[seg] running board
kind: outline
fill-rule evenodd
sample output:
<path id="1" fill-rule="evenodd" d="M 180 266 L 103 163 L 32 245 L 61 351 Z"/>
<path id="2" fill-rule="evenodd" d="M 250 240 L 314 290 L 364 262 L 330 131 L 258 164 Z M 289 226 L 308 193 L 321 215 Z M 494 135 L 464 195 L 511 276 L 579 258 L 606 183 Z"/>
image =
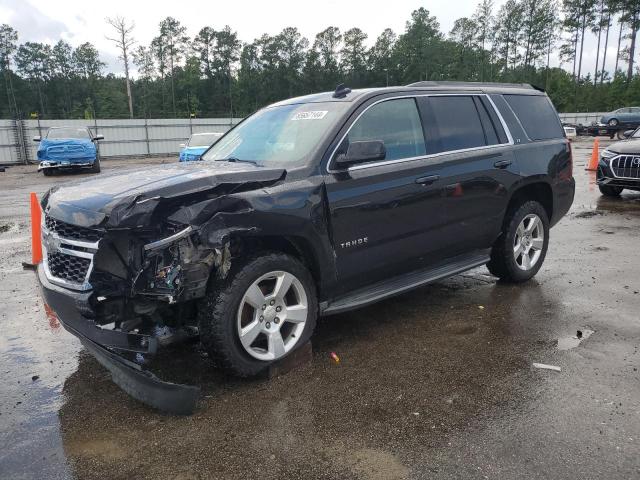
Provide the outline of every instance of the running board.
<path id="1" fill-rule="evenodd" d="M 321 308 L 321 315 L 331 315 L 362 307 L 374 303 L 383 299 L 397 295 L 426 284 L 455 275 L 487 263 L 490 259 L 488 252 L 477 253 L 456 257 L 444 265 L 415 271 L 359 289 L 345 296 L 328 303 L 325 308 Z"/>

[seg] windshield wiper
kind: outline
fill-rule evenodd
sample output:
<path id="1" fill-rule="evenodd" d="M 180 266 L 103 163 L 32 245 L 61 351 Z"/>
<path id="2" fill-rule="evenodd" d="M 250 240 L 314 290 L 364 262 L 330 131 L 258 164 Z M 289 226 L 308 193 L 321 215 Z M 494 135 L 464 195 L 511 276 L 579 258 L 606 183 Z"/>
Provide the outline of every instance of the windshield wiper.
<path id="1" fill-rule="evenodd" d="M 235 163 L 235 162 L 242 163 L 249 163 L 258 166 L 258 164 L 255 160 L 240 159 L 236 157 L 227 157 L 227 158 L 216 160 L 219 161 L 225 161 Z"/>

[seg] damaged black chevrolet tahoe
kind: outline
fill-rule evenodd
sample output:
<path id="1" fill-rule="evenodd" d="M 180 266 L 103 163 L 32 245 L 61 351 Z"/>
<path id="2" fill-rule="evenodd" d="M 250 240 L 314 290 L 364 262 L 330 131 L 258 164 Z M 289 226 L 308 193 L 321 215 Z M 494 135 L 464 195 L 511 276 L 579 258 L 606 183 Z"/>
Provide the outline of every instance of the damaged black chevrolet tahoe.
<path id="1" fill-rule="evenodd" d="M 522 282 L 532 278 L 542 266 L 549 243 L 549 229 L 569 210 L 574 194 L 571 149 L 553 105 L 544 93 L 527 85 L 474 84 L 421 82 L 404 87 L 353 90 L 341 86 L 335 91 L 282 101 L 256 112 L 228 132 L 203 155 L 203 162 L 145 168 L 52 188 L 42 200 L 44 261 L 38 271 L 46 301 L 64 325 L 113 371 L 136 367 L 126 356 L 154 354 L 160 342 L 154 332 L 160 327 L 197 330 L 201 343 L 217 365 L 238 375 L 251 377 L 309 340 L 318 317 L 354 309 L 425 284 L 486 264 L 490 272 L 505 281 Z"/>

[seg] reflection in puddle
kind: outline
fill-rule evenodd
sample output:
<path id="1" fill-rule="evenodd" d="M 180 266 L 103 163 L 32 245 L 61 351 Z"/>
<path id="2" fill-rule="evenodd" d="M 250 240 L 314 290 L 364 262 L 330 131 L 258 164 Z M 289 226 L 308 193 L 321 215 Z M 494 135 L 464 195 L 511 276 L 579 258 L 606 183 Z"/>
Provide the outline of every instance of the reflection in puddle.
<path id="1" fill-rule="evenodd" d="M 584 340 L 590 337 L 595 331 L 585 328 L 576 332 L 576 335 L 568 337 L 560 338 L 559 337 L 557 346 L 558 350 L 568 350 L 576 347 Z"/>

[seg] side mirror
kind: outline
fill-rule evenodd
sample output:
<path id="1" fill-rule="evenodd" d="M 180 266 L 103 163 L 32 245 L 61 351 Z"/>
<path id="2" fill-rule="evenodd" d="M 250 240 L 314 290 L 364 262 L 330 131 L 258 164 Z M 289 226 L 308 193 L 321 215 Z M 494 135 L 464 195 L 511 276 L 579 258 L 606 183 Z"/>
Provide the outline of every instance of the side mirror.
<path id="1" fill-rule="evenodd" d="M 33 139 L 34 142 L 40 142 L 41 140 L 41 136 L 34 136 Z"/>
<path id="2" fill-rule="evenodd" d="M 384 160 L 386 156 L 386 149 L 382 140 L 372 140 L 370 141 L 358 141 L 350 143 L 346 153 L 337 157 L 336 164 L 343 167 L 353 164 L 361 163 L 378 160 Z"/>
<path id="3" fill-rule="evenodd" d="M 634 130 L 626 130 L 625 132 L 624 130 L 623 136 L 626 138 L 630 138 L 633 134 L 636 131 Z"/>
<path id="4" fill-rule="evenodd" d="M 186 144 L 184 143 L 180 143 L 179 146 L 181 148 L 185 148 L 186 146 Z"/>
<path id="5" fill-rule="evenodd" d="M 104 135 L 97 135 L 93 137 L 93 140 L 97 141 L 100 140 L 104 140 Z"/>

